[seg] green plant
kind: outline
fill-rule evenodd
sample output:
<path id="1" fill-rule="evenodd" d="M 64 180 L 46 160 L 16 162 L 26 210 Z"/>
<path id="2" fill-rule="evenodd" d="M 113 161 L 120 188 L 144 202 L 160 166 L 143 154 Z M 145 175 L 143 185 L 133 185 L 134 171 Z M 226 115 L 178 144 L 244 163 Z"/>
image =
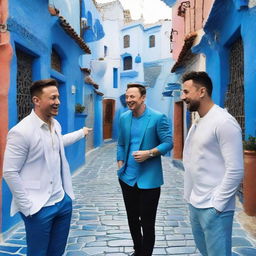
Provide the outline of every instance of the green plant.
<path id="1" fill-rule="evenodd" d="M 255 151 L 256 151 L 256 137 L 252 136 L 250 136 L 249 135 L 248 140 L 244 140 L 243 143 L 244 150 Z"/>
<path id="2" fill-rule="evenodd" d="M 75 106 L 75 112 L 78 113 L 83 113 L 85 109 L 85 106 L 79 103 L 78 102 Z"/>

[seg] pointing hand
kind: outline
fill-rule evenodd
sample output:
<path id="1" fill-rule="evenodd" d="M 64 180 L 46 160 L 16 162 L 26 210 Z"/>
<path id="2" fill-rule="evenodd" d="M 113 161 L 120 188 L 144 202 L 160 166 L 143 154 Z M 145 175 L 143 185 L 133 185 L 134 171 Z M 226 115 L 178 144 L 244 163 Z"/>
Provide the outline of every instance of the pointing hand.
<path id="1" fill-rule="evenodd" d="M 93 130 L 92 128 L 84 127 L 83 126 L 83 131 L 85 136 L 88 135 L 89 132 Z"/>

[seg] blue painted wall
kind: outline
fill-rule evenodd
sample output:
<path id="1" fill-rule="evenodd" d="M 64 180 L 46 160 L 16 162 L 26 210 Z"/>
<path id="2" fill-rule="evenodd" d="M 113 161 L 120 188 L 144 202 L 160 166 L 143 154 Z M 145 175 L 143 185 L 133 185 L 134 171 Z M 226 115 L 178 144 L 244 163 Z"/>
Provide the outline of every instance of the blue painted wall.
<path id="1" fill-rule="evenodd" d="M 57 118 L 63 127 L 63 133 L 74 131 L 75 128 L 80 128 L 85 125 L 75 116 L 74 109 L 76 101 L 81 97 L 71 93 L 71 86 L 75 85 L 78 91 L 83 91 L 84 82 L 82 73 L 78 61 L 80 56 L 84 53 L 76 43 L 63 29 L 58 22 L 58 18 L 50 15 L 48 11 L 48 1 L 41 0 L 33 1 L 29 1 L 29 4 L 24 4 L 17 0 L 9 0 L 9 18 L 8 22 L 11 35 L 11 42 L 14 50 L 14 54 L 11 65 L 11 83 L 9 93 L 9 128 L 13 127 L 17 122 L 16 87 L 16 77 L 17 73 L 15 49 L 18 48 L 29 53 L 34 56 L 33 69 L 33 80 L 42 79 L 52 77 L 57 79 L 60 84 L 60 92 L 62 104 L 59 115 Z M 70 164 L 71 170 L 73 171 L 84 163 L 85 159 L 85 141 L 82 140 L 66 149 L 67 158 Z M 9 215 L 9 211 L 11 198 L 11 194 L 5 182 L 3 180 L 3 194 L 2 198 L 3 204 L 3 221 L 2 232 L 6 231 L 21 219 L 17 215 L 12 218 Z M 63 62 L 63 70 L 61 74 L 51 69 L 51 52 L 53 46 L 61 57 Z M 40 15 L 37 14 L 40 9 Z"/>
<path id="2" fill-rule="evenodd" d="M 199 45 L 193 48 L 193 52 L 203 52 L 206 56 L 206 65 L 207 71 L 213 80 L 214 85 L 213 98 L 216 103 L 222 106 L 224 105 L 225 94 L 229 81 L 229 46 L 240 36 L 242 37 L 244 50 L 244 90 L 245 130 L 246 136 L 251 135 L 256 136 L 256 110 L 255 106 L 256 86 L 256 50 L 255 46 L 256 36 L 256 8 L 247 8 L 245 1 L 216 0 L 204 29 L 206 33 L 202 39 Z"/>
<path id="3" fill-rule="evenodd" d="M 93 133 L 94 137 L 94 146 L 97 147 L 101 146 L 103 142 L 103 117 L 102 100 L 102 96 L 96 94 L 94 98 L 95 105 L 94 108 L 94 129 Z"/>

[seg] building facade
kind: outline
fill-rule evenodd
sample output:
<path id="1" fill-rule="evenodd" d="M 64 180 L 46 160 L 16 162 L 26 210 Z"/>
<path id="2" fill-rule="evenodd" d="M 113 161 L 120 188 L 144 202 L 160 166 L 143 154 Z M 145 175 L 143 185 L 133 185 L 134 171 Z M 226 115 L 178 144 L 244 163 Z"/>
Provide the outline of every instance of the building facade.
<path id="1" fill-rule="evenodd" d="M 213 0 L 209 0 L 203 1 L 199 0 L 181 1 L 183 0 L 169 1 L 164 0 L 165 3 L 172 7 L 172 26 L 170 38 L 171 50 L 173 58 L 175 62 L 171 69 L 171 73 L 172 81 L 167 91 L 169 90 L 169 96 L 173 97 L 174 118 L 174 139 L 173 158 L 176 160 L 181 160 L 184 142 L 189 128 L 196 114 L 194 113 L 191 115 L 187 112 L 186 107 L 180 99 L 181 82 L 180 81 L 182 75 L 188 71 L 197 70 L 206 71 L 206 59 L 204 54 L 194 54 L 192 50 L 193 46 L 199 43 L 204 33 L 203 28 L 204 24 L 206 21 L 210 12 Z"/>
<path id="2" fill-rule="evenodd" d="M 120 36 L 121 40 L 121 66 L 120 70 L 121 84 L 121 93 L 125 93 L 127 83 L 134 83 L 138 82 L 144 84 L 147 88 L 147 105 L 167 115 L 171 120 L 172 112 L 170 100 L 163 96 L 163 92 L 168 82 L 170 72 L 169 71 L 173 63 L 173 61 L 170 55 L 170 45 L 169 38 L 171 30 L 171 20 L 161 20 L 153 24 L 144 24 L 143 19 L 136 21 L 132 21 L 126 22 L 121 30 Z"/>
<path id="3" fill-rule="evenodd" d="M 255 78 L 253 75 L 255 72 L 255 51 L 251 42 L 254 42 L 255 33 L 253 31 L 256 13 L 255 9 L 256 1 L 230 0 L 221 1 L 215 0 L 203 1 L 199 0 L 191 1 L 172 1 L 169 4 L 173 5 L 173 25 L 171 38 L 171 43 L 173 46 L 173 57 L 176 61 L 170 72 L 176 75 L 177 83 L 180 84 L 180 78 L 182 74 L 191 70 L 208 72 L 213 81 L 214 88 L 212 97 L 215 103 L 227 109 L 237 120 L 242 128 L 244 139 L 250 135 L 255 136 L 256 130 L 255 109 L 253 106 L 253 98 L 255 94 Z M 188 114 L 184 105 L 179 99 L 179 93 L 177 93 L 174 108 L 175 117 L 174 118 L 174 158 L 181 159 L 182 155 L 183 142 L 185 138 L 193 116 Z"/>
<path id="4" fill-rule="evenodd" d="M 129 10 L 124 10 L 119 0 L 108 3 L 97 5 L 102 17 L 104 30 L 106 34 L 104 38 L 100 41 L 103 60 L 107 65 L 105 72 L 101 77 L 102 91 L 104 93 L 103 100 L 103 128 L 104 139 L 112 138 L 116 140 L 118 133 L 118 120 L 121 113 L 126 110 L 125 97 L 125 93 L 128 83 L 138 82 L 147 86 L 147 104 L 153 108 L 164 113 L 171 119 L 172 113 L 170 100 L 166 98 L 162 95 L 168 80 L 169 75 L 169 71 L 174 61 L 170 58 L 170 45 L 169 40 L 171 25 L 171 20 L 162 20 L 153 24 L 144 24 L 143 19 L 137 20 L 132 20 Z"/>
<path id="5" fill-rule="evenodd" d="M 7 132 L 31 111 L 32 106 L 30 101 L 29 88 L 33 81 L 50 77 L 58 80 L 61 104 L 57 119 L 61 123 L 64 134 L 83 127 L 90 120 L 91 113 L 87 112 L 80 114 L 76 113 L 76 107 L 78 103 L 86 105 L 87 95 L 92 94 L 94 99 L 92 116 L 101 114 L 101 95 L 92 84 L 85 81 L 86 74 L 84 56 L 91 55 L 95 42 L 104 37 L 104 33 L 94 1 L 53 1 L 33 1 L 26 5 L 16 0 L 1 1 L 0 10 L 1 14 L 0 47 L 0 98 L 1 123 L 0 148 L 1 182 L 1 233 L 7 234 L 9 229 L 20 220 L 19 214 L 11 218 L 9 214 L 11 197 L 8 187 L 2 178 L 2 164 Z M 82 140 L 66 148 L 66 153 L 72 172 L 85 163 L 85 155 L 88 145 Z M 82 23 L 89 15 L 89 9 L 92 9 L 91 26 Z M 84 41 L 88 39 L 90 46 Z M 92 138 L 92 148 L 95 142 Z"/>

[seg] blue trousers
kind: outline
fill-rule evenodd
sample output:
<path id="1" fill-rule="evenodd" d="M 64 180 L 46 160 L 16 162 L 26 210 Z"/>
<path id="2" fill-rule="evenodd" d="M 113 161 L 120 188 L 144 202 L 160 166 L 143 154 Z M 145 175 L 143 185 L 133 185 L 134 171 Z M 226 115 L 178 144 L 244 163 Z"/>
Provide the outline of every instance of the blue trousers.
<path id="1" fill-rule="evenodd" d="M 52 206 L 43 207 L 40 211 L 31 216 L 25 217 L 22 213 L 21 215 L 24 221 L 25 225 L 27 245 L 27 256 L 60 256 L 64 253 L 69 231 L 70 227 L 71 218 L 72 212 L 72 201 L 69 196 L 65 194 L 64 198 L 59 202 Z"/>
<path id="2" fill-rule="evenodd" d="M 196 245 L 200 252 L 204 256 L 232 256 L 232 227 L 233 221 L 234 211 L 220 212 L 222 213 L 217 212 L 215 208 L 206 208 L 202 209 L 196 208 L 189 204 L 190 215 L 190 219 L 193 233 Z"/>

